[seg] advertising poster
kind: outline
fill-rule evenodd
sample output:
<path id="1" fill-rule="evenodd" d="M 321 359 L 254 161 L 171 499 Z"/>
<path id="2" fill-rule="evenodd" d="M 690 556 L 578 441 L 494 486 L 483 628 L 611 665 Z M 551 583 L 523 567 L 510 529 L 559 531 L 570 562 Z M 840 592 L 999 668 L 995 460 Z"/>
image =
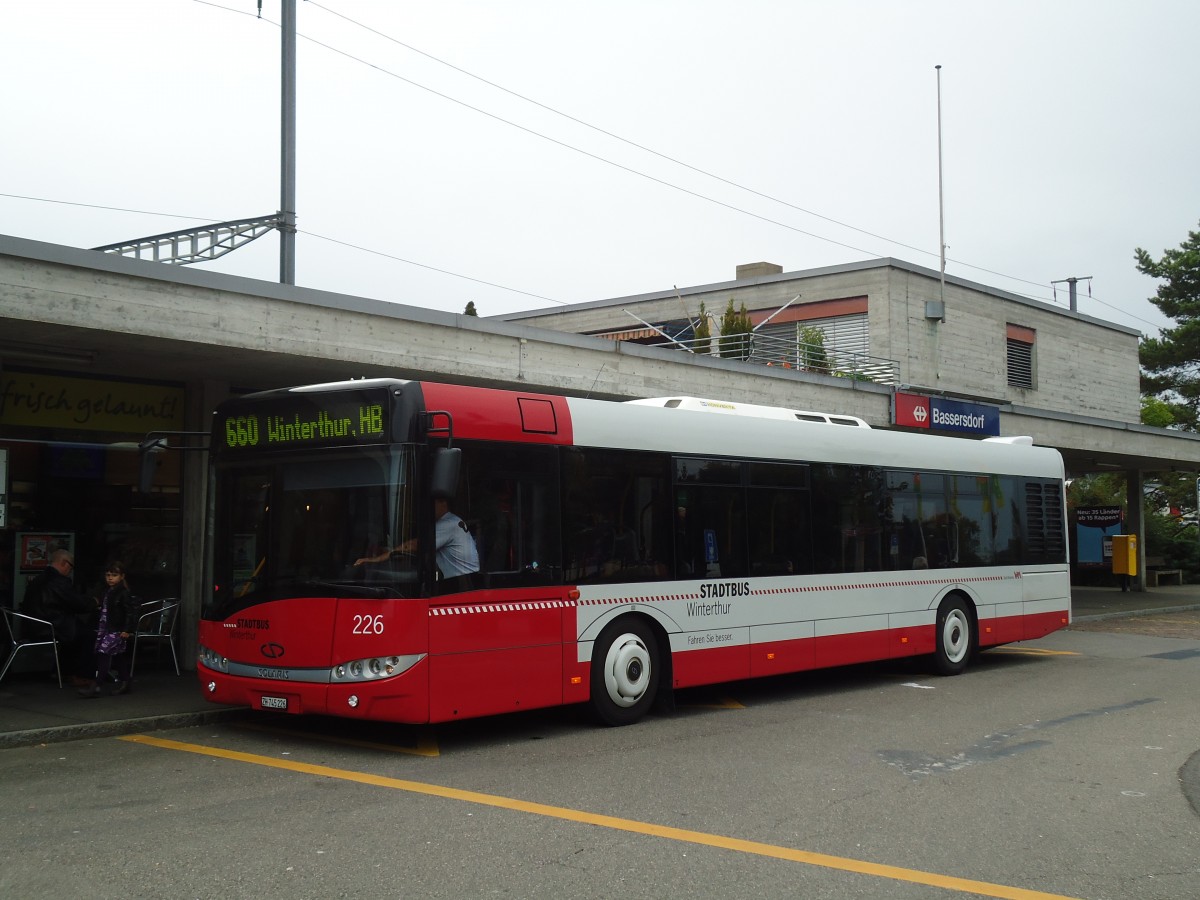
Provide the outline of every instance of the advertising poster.
<path id="1" fill-rule="evenodd" d="M 73 533 L 29 532 L 17 534 L 17 557 L 20 573 L 32 575 L 44 569 L 49 563 L 50 555 L 56 550 L 61 548 L 73 551 Z"/>
<path id="2" fill-rule="evenodd" d="M 1122 521 L 1122 508 L 1118 506 L 1105 506 L 1103 507 L 1078 507 L 1075 512 L 1076 525 L 1075 532 L 1075 543 L 1078 563 L 1082 566 L 1103 566 L 1111 564 L 1111 536 L 1121 533 Z"/>
<path id="3" fill-rule="evenodd" d="M 63 532 L 19 532 L 15 535 L 13 575 L 11 601 L 13 608 L 19 608 L 25 594 L 25 590 L 29 580 L 48 567 L 50 555 L 57 549 L 64 548 L 74 553 L 74 534 Z"/>

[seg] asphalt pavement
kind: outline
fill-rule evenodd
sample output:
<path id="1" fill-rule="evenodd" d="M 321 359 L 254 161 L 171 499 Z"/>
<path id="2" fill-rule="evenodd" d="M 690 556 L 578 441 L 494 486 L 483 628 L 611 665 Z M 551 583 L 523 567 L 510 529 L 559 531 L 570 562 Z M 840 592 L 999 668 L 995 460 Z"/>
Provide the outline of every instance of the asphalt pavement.
<path id="1" fill-rule="evenodd" d="M 194 670 L 177 675 L 167 659 L 155 661 L 152 657 L 140 663 L 130 693 L 84 700 L 66 680 L 60 689 L 53 673 L 8 674 L 0 686 L 0 749 L 21 746 L 136 733 L 210 723 L 245 714 L 245 708 L 213 705 L 204 699 Z M 1114 587 L 1073 587 L 1073 621 L 1081 622 L 1200 609 L 1200 585 L 1162 586 L 1141 592 L 1124 592 Z"/>

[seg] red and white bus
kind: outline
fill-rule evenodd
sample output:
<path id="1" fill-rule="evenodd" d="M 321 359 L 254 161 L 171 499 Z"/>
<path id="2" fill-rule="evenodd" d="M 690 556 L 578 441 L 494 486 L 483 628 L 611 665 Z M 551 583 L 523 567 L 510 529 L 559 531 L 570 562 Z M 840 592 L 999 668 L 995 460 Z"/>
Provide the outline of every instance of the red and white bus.
<path id="1" fill-rule="evenodd" d="M 679 688 L 891 658 L 929 655 L 939 672 L 957 675 L 979 649 L 1043 636 L 1070 623 L 1063 463 L 1058 453 L 1023 438 L 972 440 L 871 429 L 861 419 L 682 398 L 624 403 L 380 378 L 271 391 L 229 400 L 216 411 L 212 441 L 214 473 L 213 583 L 200 620 L 199 679 L 210 701 L 269 709 L 411 723 L 437 722 L 588 701 L 606 724 L 630 724 Z M 433 496 L 448 496 L 476 544 L 481 570 L 469 578 L 441 579 L 433 554 Z M 414 539 L 417 553 L 397 552 Z"/>

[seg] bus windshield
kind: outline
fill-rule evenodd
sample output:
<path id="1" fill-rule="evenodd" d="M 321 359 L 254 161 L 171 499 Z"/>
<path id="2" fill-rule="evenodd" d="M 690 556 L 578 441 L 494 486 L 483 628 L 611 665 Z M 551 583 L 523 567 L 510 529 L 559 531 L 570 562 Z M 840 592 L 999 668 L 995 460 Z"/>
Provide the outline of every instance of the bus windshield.
<path id="1" fill-rule="evenodd" d="M 411 556 L 389 552 L 414 536 L 412 454 L 408 447 L 373 447 L 303 455 L 294 454 L 219 467 L 217 471 L 213 592 L 203 614 L 206 619 L 224 619 L 245 607 L 271 600 L 312 597 L 398 598 L 418 595 L 418 562 Z M 356 561 L 382 554 L 389 556 L 386 565 L 356 565 Z"/>

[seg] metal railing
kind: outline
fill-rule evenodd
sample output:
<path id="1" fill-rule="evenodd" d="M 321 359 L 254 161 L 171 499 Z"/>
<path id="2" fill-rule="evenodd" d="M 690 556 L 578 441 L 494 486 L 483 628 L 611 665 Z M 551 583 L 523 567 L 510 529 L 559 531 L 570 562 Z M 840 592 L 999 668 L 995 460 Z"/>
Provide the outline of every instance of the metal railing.
<path id="1" fill-rule="evenodd" d="M 889 385 L 899 384 L 899 366 L 896 361 L 864 354 L 827 348 L 820 344 L 813 344 L 765 334 L 743 333 L 709 338 L 669 340 L 665 338 L 647 346 L 660 346 L 791 370 L 810 372 Z"/>

